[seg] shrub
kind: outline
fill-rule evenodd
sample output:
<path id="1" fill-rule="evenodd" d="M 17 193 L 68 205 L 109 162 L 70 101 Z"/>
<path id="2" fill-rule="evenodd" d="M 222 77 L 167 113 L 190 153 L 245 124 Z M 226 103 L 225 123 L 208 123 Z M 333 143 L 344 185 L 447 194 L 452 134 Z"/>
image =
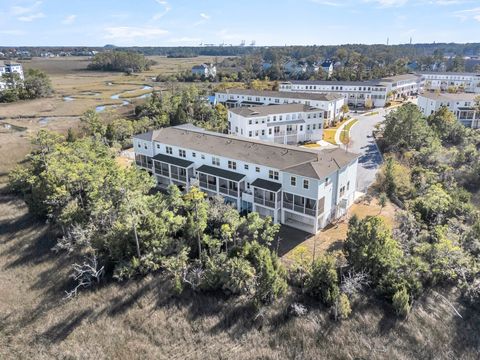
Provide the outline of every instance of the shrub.
<path id="1" fill-rule="evenodd" d="M 336 318 L 339 319 L 343 320 L 348 318 L 352 312 L 349 299 L 347 295 L 343 293 L 341 293 L 337 300 L 336 305 Z"/>
<path id="2" fill-rule="evenodd" d="M 406 288 L 402 288 L 401 290 L 397 291 L 394 295 L 392 299 L 392 304 L 394 308 L 397 315 L 400 316 L 405 317 L 409 314 L 411 307 L 410 302 L 410 298 Z"/>
<path id="3" fill-rule="evenodd" d="M 247 260 L 235 257 L 227 260 L 223 267 L 222 278 L 222 289 L 228 294 L 250 294 L 254 292 L 255 282 L 255 270 Z"/>
<path id="4" fill-rule="evenodd" d="M 306 280 L 305 287 L 307 293 L 312 296 L 320 300 L 324 304 L 328 306 L 333 305 L 339 296 L 339 281 L 336 266 L 336 260 L 333 256 L 325 255 L 316 260 Z"/>

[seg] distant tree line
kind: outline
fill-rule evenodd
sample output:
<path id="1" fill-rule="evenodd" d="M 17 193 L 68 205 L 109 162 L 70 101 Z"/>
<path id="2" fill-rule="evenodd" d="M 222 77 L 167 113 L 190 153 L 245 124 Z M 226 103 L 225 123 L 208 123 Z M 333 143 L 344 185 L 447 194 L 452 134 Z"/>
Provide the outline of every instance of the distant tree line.
<path id="1" fill-rule="evenodd" d="M 93 57 L 92 62 L 88 65 L 88 69 L 95 70 L 128 72 L 126 73 L 147 71 L 155 63 L 151 60 L 146 58 L 145 55 L 139 53 L 123 51 L 110 51 L 108 52 L 102 52 L 97 54 Z"/>

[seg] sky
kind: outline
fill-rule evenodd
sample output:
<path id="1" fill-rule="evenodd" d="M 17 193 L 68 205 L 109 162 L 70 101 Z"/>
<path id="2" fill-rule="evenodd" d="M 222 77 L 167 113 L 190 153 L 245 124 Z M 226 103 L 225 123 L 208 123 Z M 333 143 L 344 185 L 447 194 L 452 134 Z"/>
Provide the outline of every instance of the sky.
<path id="1" fill-rule="evenodd" d="M 223 0 L 0 0 L 0 46 L 102 46 L 109 44 L 120 46 L 195 46 L 206 43 L 238 45 L 244 39 L 248 44 L 254 39 L 257 45 L 333 45 L 351 43 L 377 44 L 386 42 L 388 37 L 390 44 L 408 43 L 412 37 L 414 43 L 447 42 L 480 42 L 480 0 Z"/>

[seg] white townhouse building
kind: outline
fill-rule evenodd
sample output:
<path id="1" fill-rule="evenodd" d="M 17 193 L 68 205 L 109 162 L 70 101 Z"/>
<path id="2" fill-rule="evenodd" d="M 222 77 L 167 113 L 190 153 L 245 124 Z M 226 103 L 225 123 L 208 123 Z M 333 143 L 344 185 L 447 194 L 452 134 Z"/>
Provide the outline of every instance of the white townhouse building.
<path id="1" fill-rule="evenodd" d="M 192 67 L 192 74 L 195 75 L 209 77 L 215 77 L 217 72 L 216 66 L 214 64 L 204 63 L 205 64 L 196 65 Z"/>
<path id="2" fill-rule="evenodd" d="M 471 93 L 445 93 L 425 92 L 418 97 L 418 106 L 424 115 L 428 116 L 439 110 L 443 106 L 447 107 L 451 111 L 452 111 L 460 122 L 467 127 L 470 127 L 476 129 L 480 128 L 480 111 L 476 108 L 475 99 L 479 95 Z"/>
<path id="3" fill-rule="evenodd" d="M 448 87 L 463 87 L 465 92 L 476 93 L 480 93 L 480 73 L 472 73 L 450 72 L 419 72 L 420 76 L 421 75 L 425 90 L 439 90 L 444 91 L 448 89 Z"/>
<path id="4" fill-rule="evenodd" d="M 314 234 L 335 219 L 343 215 L 354 201 L 356 183 L 358 156 L 338 148 L 320 151 L 287 145 L 276 144 L 207 131 L 189 124 L 151 131 L 133 137 L 136 161 L 136 165 L 154 175 L 160 189 L 176 183 L 184 191 L 194 184 L 210 196 L 220 195 L 240 211 L 245 212 L 256 211 L 262 216 L 271 216 L 274 222 L 284 224 Z"/>
<path id="5" fill-rule="evenodd" d="M 300 142 L 311 141 L 315 142 L 322 140 L 323 130 L 323 112 L 319 109 L 303 104 L 283 104 L 281 105 L 269 105 L 250 107 L 242 107 L 230 109 L 228 112 L 229 133 L 235 135 L 245 137 L 251 139 L 262 140 L 282 144 L 296 144 Z"/>
<path id="6" fill-rule="evenodd" d="M 365 107 L 367 99 L 370 99 L 373 107 L 384 107 L 387 100 L 387 95 L 392 94 L 396 99 L 403 95 L 410 96 L 417 94 L 420 88 L 421 78 L 419 75 L 407 74 L 383 78 L 379 80 L 359 81 L 292 81 L 284 82 L 279 85 L 279 90 L 283 92 L 325 93 L 332 94 L 337 94 L 343 97 L 349 106 L 359 107 Z"/>
<path id="7" fill-rule="evenodd" d="M 0 90 L 4 90 L 7 86 L 6 82 L 2 80 L 3 75 L 15 73 L 18 74 L 21 79 L 24 80 L 24 76 L 23 67 L 21 64 L 17 63 L 8 62 L 6 63 L 0 62 Z"/>
<path id="8" fill-rule="evenodd" d="M 232 108 L 244 106 L 251 107 L 251 106 L 289 104 L 303 104 L 322 110 L 322 118 L 331 122 L 340 115 L 340 110 L 344 102 L 344 98 L 337 94 L 325 94 L 305 93 L 273 91 L 263 91 L 239 89 L 229 89 L 224 91 L 215 93 L 217 103 L 225 104 L 228 108 Z"/>

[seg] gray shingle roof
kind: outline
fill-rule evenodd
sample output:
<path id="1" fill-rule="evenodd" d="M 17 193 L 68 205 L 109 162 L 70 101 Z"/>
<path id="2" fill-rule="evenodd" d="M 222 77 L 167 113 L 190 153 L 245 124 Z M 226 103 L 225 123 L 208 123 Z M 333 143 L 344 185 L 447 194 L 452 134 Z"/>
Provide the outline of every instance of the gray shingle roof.
<path id="1" fill-rule="evenodd" d="M 472 93 L 445 93 L 429 92 L 425 92 L 420 95 L 420 97 L 424 97 L 433 100 L 458 101 L 474 101 L 478 94 Z"/>
<path id="2" fill-rule="evenodd" d="M 260 91 L 248 89 L 229 89 L 225 91 L 219 91 L 218 93 L 238 95 L 243 95 L 257 97 L 283 98 L 288 99 L 310 100 L 319 101 L 331 101 L 338 100 L 343 98 L 341 95 L 328 93 L 313 93 L 291 92 L 269 91 Z"/>
<path id="3" fill-rule="evenodd" d="M 219 168 L 207 165 L 202 165 L 196 170 L 199 172 L 208 174 L 237 182 L 245 178 L 245 175 L 232 171 Z"/>
<path id="4" fill-rule="evenodd" d="M 153 157 L 153 159 L 162 162 L 178 166 L 183 168 L 187 168 L 193 164 L 195 164 L 191 161 L 187 160 L 176 157 L 170 156 L 163 154 L 157 154 L 157 155 Z"/>
<path id="5" fill-rule="evenodd" d="M 255 117 L 273 115 L 278 114 L 298 112 L 318 112 L 319 109 L 306 105 L 302 104 L 282 104 L 280 105 L 268 105 L 264 106 L 244 107 L 230 109 L 229 111 L 238 115 L 249 118 L 250 117 Z"/>
<path id="6" fill-rule="evenodd" d="M 345 166 L 357 159 L 359 155 L 338 149 L 330 150 L 316 150 L 287 145 L 269 143 L 258 140 L 245 139 L 240 137 L 207 131 L 191 125 L 164 128 L 154 131 L 152 140 L 165 144 L 193 150 L 202 153 L 225 157 L 236 160 L 285 171 L 307 177 L 320 179 Z"/>
<path id="7" fill-rule="evenodd" d="M 263 179 L 258 178 L 250 184 L 252 185 L 250 186 L 256 187 L 274 192 L 276 192 L 280 190 L 283 184 L 270 181 Z"/>

